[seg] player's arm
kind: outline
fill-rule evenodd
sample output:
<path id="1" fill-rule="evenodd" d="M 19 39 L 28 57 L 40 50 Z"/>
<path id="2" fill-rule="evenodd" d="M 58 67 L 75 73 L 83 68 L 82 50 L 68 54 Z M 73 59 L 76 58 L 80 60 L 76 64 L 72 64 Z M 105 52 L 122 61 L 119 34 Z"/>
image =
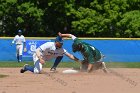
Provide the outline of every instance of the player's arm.
<path id="1" fill-rule="evenodd" d="M 41 52 L 43 52 L 47 49 L 51 48 L 52 47 L 52 43 L 46 42 L 48 43 L 45 43 L 38 48 L 37 48 L 36 52 L 38 59 L 39 57 L 40 63 L 44 64 L 46 62 L 42 59 Z"/>
<path id="2" fill-rule="evenodd" d="M 71 40 L 75 40 L 77 37 L 71 34 L 61 34 L 59 31 L 58 35 L 62 37 L 69 37 L 73 39 Z"/>
<path id="3" fill-rule="evenodd" d="M 87 51 L 85 52 L 84 53 L 84 59 L 85 57 L 88 62 L 88 66 L 87 71 L 88 73 L 91 72 L 94 66 L 95 65 L 93 65 L 95 60 L 93 55 L 89 49 L 90 48 L 85 46 L 83 49 L 83 51 Z"/>
<path id="4" fill-rule="evenodd" d="M 88 56 L 87 55 L 88 62 L 88 64 L 89 62 L 87 71 L 88 73 L 91 72 L 94 66 L 95 65 L 93 65 L 95 60 L 92 54 L 87 54 Z"/>
<path id="5" fill-rule="evenodd" d="M 41 53 L 41 49 L 39 48 L 36 49 L 36 54 L 39 59 L 41 64 L 44 64 L 45 62 L 42 58 Z"/>
<path id="6" fill-rule="evenodd" d="M 16 36 L 15 36 L 11 44 L 12 46 L 14 44 L 16 40 Z"/>
<path id="7" fill-rule="evenodd" d="M 64 54 L 69 57 L 71 59 L 77 62 L 81 62 L 78 58 L 71 54 L 67 52 Z"/>

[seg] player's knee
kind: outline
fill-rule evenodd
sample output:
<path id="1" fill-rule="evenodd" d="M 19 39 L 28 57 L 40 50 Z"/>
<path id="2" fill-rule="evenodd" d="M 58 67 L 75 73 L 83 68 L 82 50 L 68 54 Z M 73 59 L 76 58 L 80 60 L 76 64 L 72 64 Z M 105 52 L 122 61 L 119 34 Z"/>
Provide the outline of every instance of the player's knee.
<path id="1" fill-rule="evenodd" d="M 36 74 L 40 74 L 42 70 L 42 64 L 39 62 L 38 61 L 36 65 L 35 63 L 34 72 Z"/>
<path id="2" fill-rule="evenodd" d="M 41 71 L 36 68 L 34 68 L 34 72 L 32 73 L 36 74 L 39 74 Z"/>

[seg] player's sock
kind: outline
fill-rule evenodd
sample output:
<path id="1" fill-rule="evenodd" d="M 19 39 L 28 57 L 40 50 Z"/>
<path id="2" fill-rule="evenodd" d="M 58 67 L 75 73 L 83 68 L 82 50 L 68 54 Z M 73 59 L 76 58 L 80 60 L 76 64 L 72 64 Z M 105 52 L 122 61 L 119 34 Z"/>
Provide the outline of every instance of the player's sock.
<path id="1" fill-rule="evenodd" d="M 24 69 L 24 70 L 34 72 L 34 67 L 32 66 L 26 65 Z"/>
<path id="2" fill-rule="evenodd" d="M 19 56 L 19 60 L 21 63 L 22 59 L 22 55 Z"/>
<path id="3" fill-rule="evenodd" d="M 54 64 L 53 65 L 51 69 L 56 68 L 60 62 L 62 60 L 63 56 L 58 56 L 60 57 L 57 57 Z"/>

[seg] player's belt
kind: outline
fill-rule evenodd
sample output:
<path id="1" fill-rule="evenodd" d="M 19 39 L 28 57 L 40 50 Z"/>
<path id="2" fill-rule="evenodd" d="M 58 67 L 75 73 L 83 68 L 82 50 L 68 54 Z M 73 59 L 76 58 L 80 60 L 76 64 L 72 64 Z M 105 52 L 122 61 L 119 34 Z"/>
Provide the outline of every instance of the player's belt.
<path id="1" fill-rule="evenodd" d="M 23 45 L 21 44 L 15 44 L 18 45 Z"/>

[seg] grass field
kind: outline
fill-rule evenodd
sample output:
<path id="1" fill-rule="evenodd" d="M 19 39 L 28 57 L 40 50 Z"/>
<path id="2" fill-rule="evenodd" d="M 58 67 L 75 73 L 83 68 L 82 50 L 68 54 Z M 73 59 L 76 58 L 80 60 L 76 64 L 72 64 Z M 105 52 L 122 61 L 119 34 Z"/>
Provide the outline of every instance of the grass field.
<path id="1" fill-rule="evenodd" d="M 24 64 L 28 64 L 33 66 L 33 62 L 20 62 L 22 63 L 14 62 L 0 62 L 0 67 L 2 67 L 6 68 L 7 66 L 7 68 L 11 67 L 15 68 L 19 67 L 23 67 Z M 61 62 L 58 67 L 61 68 L 66 68 L 64 67 L 68 68 L 75 67 L 79 67 L 79 63 L 69 62 Z M 43 66 L 43 67 L 47 68 L 45 67 L 50 68 L 53 64 L 53 62 L 46 62 Z"/>
<path id="2" fill-rule="evenodd" d="M 112 68 L 140 68 L 140 62 L 106 62 L 107 67 Z M 3 68 L 7 67 L 11 67 L 15 68 L 19 67 L 23 67 L 24 64 L 28 64 L 33 66 L 33 62 L 23 62 L 19 63 L 15 62 L 0 62 L 0 67 L 5 67 Z M 61 62 L 58 67 L 61 68 L 72 68 L 72 67 L 76 68 L 80 66 L 80 64 L 79 63 L 69 62 Z M 44 65 L 44 67 L 50 68 L 52 66 L 53 62 L 46 62 Z"/>

